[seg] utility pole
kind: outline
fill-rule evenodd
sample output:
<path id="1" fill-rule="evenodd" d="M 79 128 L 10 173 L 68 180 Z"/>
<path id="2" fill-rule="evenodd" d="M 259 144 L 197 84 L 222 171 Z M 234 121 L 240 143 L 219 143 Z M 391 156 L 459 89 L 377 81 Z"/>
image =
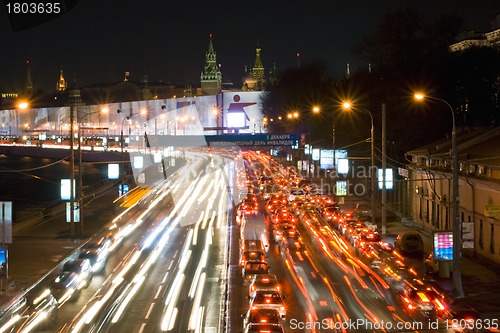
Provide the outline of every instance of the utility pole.
<path id="1" fill-rule="evenodd" d="M 74 239 L 75 233 L 75 227 L 74 222 L 75 224 L 74 213 L 75 201 L 74 194 L 75 190 L 74 186 L 75 178 L 75 170 L 74 147 L 74 105 L 71 105 L 70 108 L 70 165 L 70 237 Z"/>
<path id="2" fill-rule="evenodd" d="M 381 218 L 382 222 L 382 235 L 386 235 L 386 216 L 387 212 L 386 201 L 386 193 L 387 195 L 386 188 L 386 144 L 387 140 L 386 133 L 386 106 L 384 102 L 382 105 L 382 183 L 383 181 L 382 188 L 382 214 Z"/>

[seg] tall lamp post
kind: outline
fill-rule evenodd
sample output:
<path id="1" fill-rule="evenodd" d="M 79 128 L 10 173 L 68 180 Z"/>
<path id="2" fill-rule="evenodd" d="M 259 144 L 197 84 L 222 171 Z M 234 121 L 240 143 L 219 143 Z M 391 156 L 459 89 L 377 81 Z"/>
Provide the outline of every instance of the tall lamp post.
<path id="1" fill-rule="evenodd" d="M 454 111 L 451 105 L 446 100 L 435 97 L 425 95 L 421 93 L 414 94 L 415 99 L 420 100 L 429 99 L 441 102 L 447 105 L 452 115 L 452 148 L 451 152 L 452 162 L 452 176 L 453 190 L 452 213 L 453 244 L 453 275 L 452 273 L 454 293 L 456 298 L 464 298 L 464 293 L 462 288 L 460 258 L 461 256 L 461 238 L 459 212 L 459 177 L 458 170 L 459 166 L 458 159 L 458 149 L 456 139 L 456 128 Z"/>
<path id="2" fill-rule="evenodd" d="M 19 136 L 19 110 L 26 110 L 29 106 L 28 102 L 21 102 L 17 105 L 16 112 L 16 136 Z"/>
<path id="3" fill-rule="evenodd" d="M 147 113 L 146 109 L 144 109 L 139 112 L 135 113 L 131 113 L 127 115 L 122 119 L 121 126 L 120 138 L 121 146 L 121 151 L 120 172 L 120 181 L 122 188 L 122 190 L 120 194 L 123 195 L 123 190 L 124 170 L 123 166 L 124 160 L 123 155 L 124 157 L 124 135 L 123 128 L 124 122 L 125 120 L 130 121 L 132 117 L 139 114 L 143 115 Z M 117 111 L 118 115 L 119 114 L 123 112 L 123 110 L 119 109 Z M 129 138 L 130 136 L 130 124 L 129 126 Z"/>
<path id="4" fill-rule="evenodd" d="M 368 110 L 364 109 L 359 109 L 360 110 L 365 112 L 369 114 L 371 122 L 370 140 L 371 142 L 371 168 L 370 172 L 371 190 L 371 221 L 375 226 L 375 175 L 374 177 L 375 169 L 375 155 L 374 150 L 375 152 L 374 145 L 374 122 L 372 113 Z M 353 108 L 351 102 L 345 101 L 342 105 L 343 109 L 348 110 L 352 110 Z M 383 234 L 385 234 L 385 230 L 383 230 Z"/>
<path id="5" fill-rule="evenodd" d="M 83 189 L 83 173 L 82 168 L 83 170 L 82 152 L 83 136 L 82 134 L 85 128 L 84 128 L 82 123 L 85 118 L 94 114 L 99 113 L 99 125 L 100 123 L 100 117 L 101 113 L 107 113 L 108 109 L 106 108 L 101 109 L 103 110 L 92 112 L 85 114 L 78 119 L 78 149 L 79 167 L 78 171 L 79 181 L 77 199 L 79 211 L 79 228 L 80 236 L 83 236 L 84 224 L 83 226 L 84 220 L 84 216 L 83 211 L 84 203 L 83 198 L 84 200 Z"/>

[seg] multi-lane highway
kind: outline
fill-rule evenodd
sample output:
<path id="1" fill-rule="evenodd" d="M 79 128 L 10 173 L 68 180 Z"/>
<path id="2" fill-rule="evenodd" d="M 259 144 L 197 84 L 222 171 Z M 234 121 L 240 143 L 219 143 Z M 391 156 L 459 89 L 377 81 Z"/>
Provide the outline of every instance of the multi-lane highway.
<path id="1" fill-rule="evenodd" d="M 420 311 L 409 311 L 401 287 L 404 281 L 397 281 L 369 263 L 339 232 L 334 225 L 322 218 L 320 207 L 295 211 L 296 232 L 288 234 L 281 233 L 271 211 L 265 209 L 265 200 L 256 187 L 262 179 L 276 183 L 292 178 L 288 172 L 269 158 L 255 153 L 233 155 L 210 152 L 185 152 L 188 163 L 165 182 L 160 183 L 120 215 L 98 237 L 107 237 L 112 240 L 104 270 L 96 273 L 87 287 L 75 291 L 67 301 L 58 305 L 57 317 L 50 316 L 47 307 L 38 309 L 35 303 L 18 318 L 11 312 L 4 315 L 0 332 L 27 332 L 42 326 L 49 332 L 244 332 L 242 316 L 249 310 L 249 277 L 243 277 L 239 260 L 241 227 L 237 222 L 238 206 L 248 195 L 258 198 L 256 208 L 246 216 L 248 223 L 266 222 L 265 232 L 269 240 L 265 255 L 270 273 L 276 275 L 281 286 L 286 314 L 283 326 L 287 332 L 373 332 L 446 331 L 445 321 Z M 50 276 L 31 293 L 40 293 L 51 286 L 54 276 Z M 287 195 L 287 185 L 279 185 L 279 193 Z M 42 325 L 55 318 L 53 325 Z M 27 295 L 32 299 L 39 294 Z"/>

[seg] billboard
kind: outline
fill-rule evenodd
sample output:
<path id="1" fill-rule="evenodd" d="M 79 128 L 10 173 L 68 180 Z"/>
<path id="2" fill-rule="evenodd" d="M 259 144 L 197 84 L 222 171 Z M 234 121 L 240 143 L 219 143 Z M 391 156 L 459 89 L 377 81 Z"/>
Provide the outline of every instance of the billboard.
<path id="1" fill-rule="evenodd" d="M 393 189 L 393 170 L 390 168 L 386 168 L 385 171 L 385 185 L 387 190 Z M 381 191 L 383 188 L 383 176 L 382 169 L 378 169 L 378 186 Z"/>
<path id="2" fill-rule="evenodd" d="M 323 169 L 332 169 L 333 165 L 333 150 L 328 150 L 322 149 L 320 155 L 320 168 Z"/>
<path id="3" fill-rule="evenodd" d="M 261 110 L 260 99 L 263 92 L 240 92 L 224 92 L 222 98 L 222 106 L 224 126 L 235 128 L 241 128 L 238 133 L 266 133 L 263 122 L 263 116 Z"/>
<path id="4" fill-rule="evenodd" d="M 61 179 L 61 200 L 71 200 L 71 183 L 70 179 Z M 77 197 L 76 196 L 76 188 L 75 179 L 73 179 L 73 198 Z"/>
<path id="5" fill-rule="evenodd" d="M 4 244 L 12 244 L 12 201 L 6 201 L 4 202 L 0 202 L 0 220 L 2 224 L 0 227 L 0 241 Z"/>
<path id="6" fill-rule="evenodd" d="M 108 179 L 110 179 L 114 180 L 119 179 L 120 174 L 119 165 L 120 164 L 111 163 L 113 164 L 108 164 Z"/>
<path id="7" fill-rule="evenodd" d="M 449 261 L 453 260 L 453 235 L 452 231 L 440 231 L 438 232 L 434 232 L 433 237 L 434 257 L 436 261 Z"/>
<path id="8" fill-rule="evenodd" d="M 0 247 L 0 279 L 4 279 L 8 278 L 8 249 L 5 247 Z"/>

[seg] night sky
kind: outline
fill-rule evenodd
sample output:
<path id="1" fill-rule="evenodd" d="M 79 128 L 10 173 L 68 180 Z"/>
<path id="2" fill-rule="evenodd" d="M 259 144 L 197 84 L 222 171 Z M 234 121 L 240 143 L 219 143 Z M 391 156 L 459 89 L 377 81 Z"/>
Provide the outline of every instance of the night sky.
<path id="1" fill-rule="evenodd" d="M 112 0 L 81 0 L 72 10 L 58 18 L 34 28 L 18 32 L 12 32 L 3 4 L 0 14 L 1 59 L 0 64 L 0 91 L 20 90 L 25 82 L 26 71 L 25 62 L 30 60 L 32 79 L 35 87 L 53 93 L 61 67 L 68 82 L 76 79 L 79 86 L 122 81 L 125 71 L 130 71 L 131 80 L 140 80 L 144 70 L 148 73 L 150 82 L 160 80 L 174 83 L 199 85 L 200 74 L 203 69 L 210 33 L 212 33 L 218 62 L 222 65 L 223 81 L 229 80 L 240 88 L 245 66 L 251 67 L 254 63 L 256 44 L 260 43 L 263 64 L 267 71 L 274 63 L 279 71 L 297 64 L 296 52 L 300 52 L 301 63 L 317 60 L 322 60 L 333 74 L 343 73 L 348 62 L 354 71 L 358 65 L 351 54 L 352 47 L 365 35 L 373 33 L 385 14 L 399 8 L 419 8 L 423 14 L 434 16 L 455 14 L 465 18 L 465 29 L 483 32 L 491 30 L 491 23 L 500 12 L 500 0 L 343 0 L 316 0 L 292 1 L 276 0 L 232 1 Z"/>

